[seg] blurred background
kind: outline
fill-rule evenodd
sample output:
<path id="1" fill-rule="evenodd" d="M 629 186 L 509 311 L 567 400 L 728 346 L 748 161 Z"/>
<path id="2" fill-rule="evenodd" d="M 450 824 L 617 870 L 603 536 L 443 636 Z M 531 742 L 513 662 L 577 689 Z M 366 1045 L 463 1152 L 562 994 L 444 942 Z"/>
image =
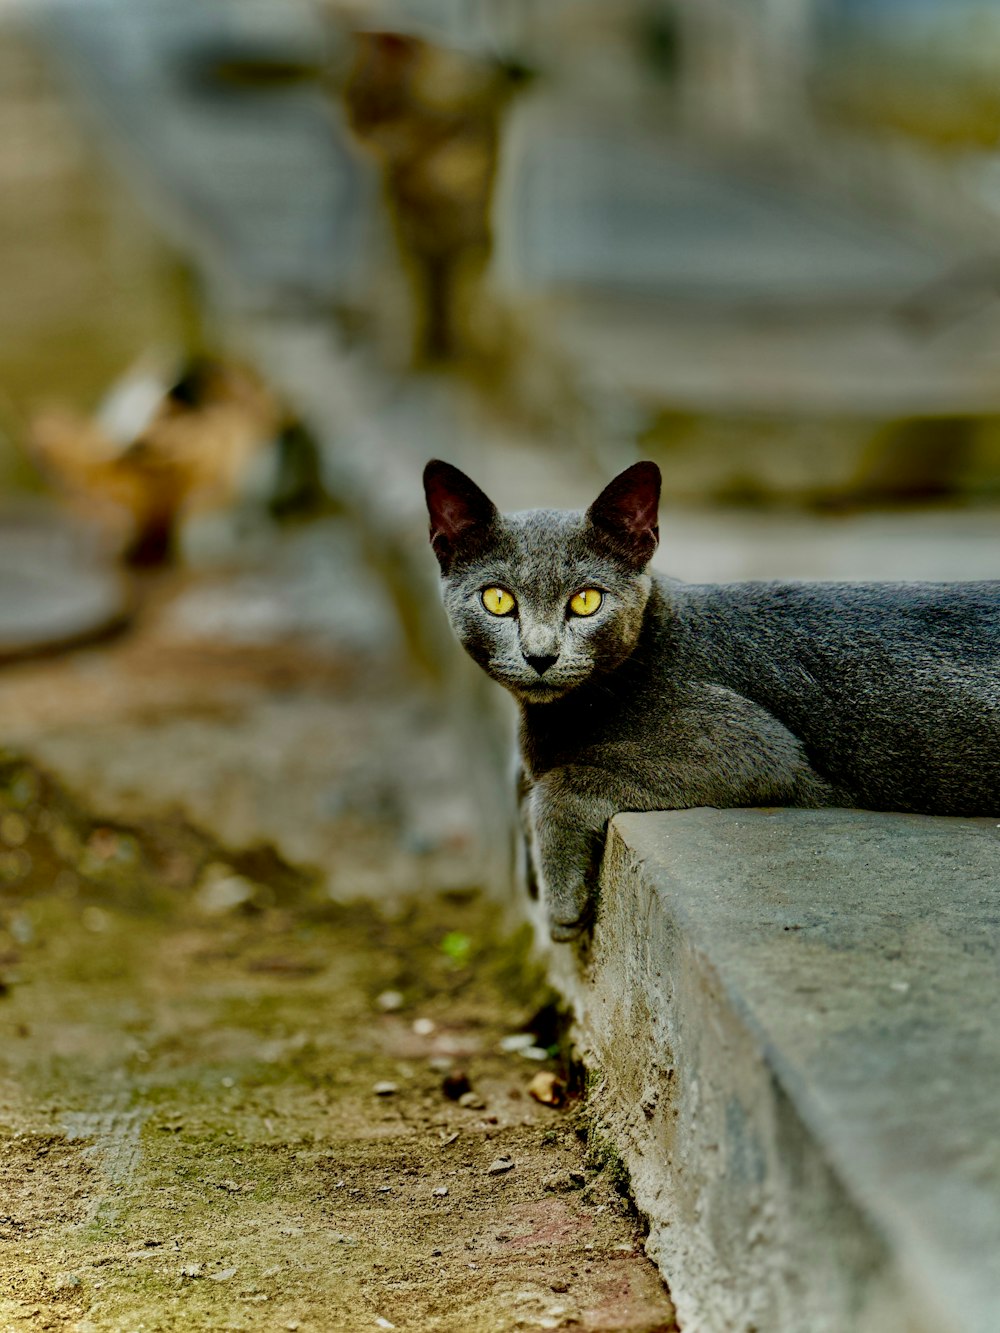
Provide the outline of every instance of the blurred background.
<path id="1" fill-rule="evenodd" d="M 666 481 L 661 567 L 689 580 L 758 577 L 952 578 L 997 576 L 1000 542 L 1000 6 L 985 0 L 212 0 L 7 0 L 0 8 L 0 91 L 6 128 L 0 146 L 0 478 L 0 654 L 9 659 L 143 623 L 169 602 L 168 633 L 290 650 L 292 642 L 328 642 L 353 663 L 399 660 L 450 698 L 479 699 L 483 684 L 456 651 L 438 607 L 418 475 L 427 456 L 441 455 L 468 469 L 503 506 L 587 504 L 612 473 L 640 456 L 659 461 Z M 487 723 L 482 745 L 499 755 L 505 725 Z M 468 712 L 497 718 L 501 704 L 476 702 Z"/>
<path id="2" fill-rule="evenodd" d="M 0 474 L 10 495 L 56 494 L 95 521 L 125 560 L 146 565 L 230 539 L 235 510 L 250 527 L 333 500 L 405 515 L 414 462 L 430 451 L 477 465 L 505 503 L 575 502 L 611 470 L 642 454 L 662 463 L 670 503 L 682 509 L 670 551 L 676 573 L 713 578 L 752 573 L 907 573 L 907 559 L 882 553 L 906 506 L 921 508 L 915 576 L 961 576 L 965 566 L 947 547 L 993 530 L 1000 491 L 1000 7 L 986 0 L 544 0 L 401 0 L 397 3 L 281 0 L 83 0 L 12 3 L 0 10 L 3 208 L 0 217 Z M 814 553 L 743 559 L 728 547 L 780 541 Z M 881 552 L 868 572 L 845 549 L 862 537 Z M 723 507 L 719 531 L 691 515 Z"/>

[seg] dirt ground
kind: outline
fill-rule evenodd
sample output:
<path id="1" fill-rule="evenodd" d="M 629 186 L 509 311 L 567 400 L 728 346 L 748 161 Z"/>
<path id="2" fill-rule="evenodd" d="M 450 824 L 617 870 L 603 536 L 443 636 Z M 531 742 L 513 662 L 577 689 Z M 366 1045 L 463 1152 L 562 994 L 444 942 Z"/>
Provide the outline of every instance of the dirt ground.
<path id="1" fill-rule="evenodd" d="M 252 569 L 170 577 L 144 589 L 134 628 L 107 644 L 0 672 L 0 905 L 0 1329 L 94 1329 L 491 1330 L 574 1327 L 647 1333 L 675 1328 L 670 1301 L 643 1251 L 619 1166 L 590 1123 L 578 1092 L 554 1108 L 528 1093 L 537 1073 L 567 1076 L 559 1054 L 560 1026 L 523 937 L 504 937 L 497 910 L 471 879 L 477 808 L 455 785 L 441 710 L 387 648 L 392 625 L 338 610 L 327 624 L 301 590 L 316 571 L 310 537 Z M 328 538 L 345 585 L 364 582 L 333 532 Z"/>

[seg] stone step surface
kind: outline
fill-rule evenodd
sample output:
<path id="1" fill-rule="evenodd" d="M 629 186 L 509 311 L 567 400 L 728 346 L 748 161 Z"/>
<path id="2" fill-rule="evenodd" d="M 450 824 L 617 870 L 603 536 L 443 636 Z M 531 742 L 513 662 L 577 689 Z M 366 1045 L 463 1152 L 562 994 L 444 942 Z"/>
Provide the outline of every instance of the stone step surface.
<path id="1" fill-rule="evenodd" d="M 322 75 L 332 57 L 331 30 L 308 2 L 175 0 L 169 6 L 114 0 L 47 0 L 24 16 L 62 69 L 135 193 L 177 249 L 194 259 L 213 298 L 231 306 L 318 312 L 353 302 L 370 284 L 375 253 L 372 208 L 377 188 L 373 172 L 350 143 L 338 107 L 322 88 Z"/>
<path id="2" fill-rule="evenodd" d="M 130 612 L 130 594 L 109 553 L 103 549 L 97 532 L 51 504 L 23 503 L 0 508 L 0 662 L 57 649 L 100 637 L 124 623 Z"/>
<path id="3" fill-rule="evenodd" d="M 555 950 L 558 982 L 575 1005 L 592 1067 L 601 1071 L 607 1121 L 630 1169 L 637 1202 L 652 1222 L 648 1246 L 670 1283 L 683 1329 L 724 1332 L 993 1333 L 1000 1317 L 1000 820 L 962 820 L 848 811 L 704 810 L 617 816 L 605 858 L 601 907 L 588 959 Z"/>
<path id="4" fill-rule="evenodd" d="M 515 308 L 530 311 L 529 325 L 539 346 L 559 351 L 585 384 L 603 386 L 639 403 L 682 411 L 800 413 L 842 418 L 991 413 L 998 411 L 996 335 L 1000 314 L 993 292 L 995 260 L 964 241 L 931 239 L 914 220 L 893 219 L 813 179 L 746 155 L 739 162 L 686 141 L 653 113 L 644 127 L 632 107 L 624 116 L 594 99 L 550 93 L 522 98 L 508 117 L 495 200 L 494 283 Z"/>

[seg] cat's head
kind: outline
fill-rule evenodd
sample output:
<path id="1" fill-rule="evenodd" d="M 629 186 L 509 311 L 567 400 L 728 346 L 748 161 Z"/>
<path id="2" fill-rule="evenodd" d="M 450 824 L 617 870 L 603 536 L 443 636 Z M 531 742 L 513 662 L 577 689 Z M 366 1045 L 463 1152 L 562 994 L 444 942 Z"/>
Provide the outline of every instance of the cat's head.
<path id="1" fill-rule="evenodd" d="M 659 469 L 651 462 L 636 463 L 614 479 L 586 511 L 535 510 L 503 515 L 469 477 L 448 463 L 433 460 L 425 468 L 424 481 L 430 518 L 431 543 L 440 564 L 446 612 L 461 643 L 488 674 L 525 703 L 542 703 L 557 700 L 596 675 L 611 671 L 628 657 L 636 645 L 651 584 L 646 567 L 658 544 Z"/>

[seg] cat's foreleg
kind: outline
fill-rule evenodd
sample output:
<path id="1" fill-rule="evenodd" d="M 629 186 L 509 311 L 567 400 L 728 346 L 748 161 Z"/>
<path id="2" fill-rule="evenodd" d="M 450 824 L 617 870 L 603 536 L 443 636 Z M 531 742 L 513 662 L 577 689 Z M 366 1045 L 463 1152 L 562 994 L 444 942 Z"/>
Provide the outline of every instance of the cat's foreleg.
<path id="1" fill-rule="evenodd" d="M 842 794 L 811 768 L 801 742 L 778 720 L 757 705 L 721 687 L 708 686 L 699 692 L 696 705 L 677 710 L 660 736 L 660 751 L 651 755 L 636 744 L 605 745 L 592 751 L 594 763 L 577 763 L 550 770 L 533 783 L 527 804 L 532 859 L 541 888 L 553 940 L 566 942 L 582 932 L 593 915 L 598 873 L 608 822 L 614 814 L 625 811 L 671 810 L 698 806 L 735 807 L 778 804 L 816 807 L 847 802 Z"/>
<path id="2" fill-rule="evenodd" d="M 534 852 L 534 836 L 531 817 L 531 784 L 519 763 L 515 773 L 515 794 L 517 815 L 516 838 L 516 860 L 519 882 L 532 900 L 537 900 L 540 895 Z"/>
<path id="3" fill-rule="evenodd" d="M 548 772 L 533 785 L 528 799 L 529 847 L 535 875 L 541 887 L 552 940 L 565 943 L 579 935 L 589 924 L 593 911 L 597 877 L 609 819 L 619 810 L 650 807 L 649 798 L 632 790 L 628 784 L 619 783 L 605 771 L 578 766 L 569 766 Z"/>

